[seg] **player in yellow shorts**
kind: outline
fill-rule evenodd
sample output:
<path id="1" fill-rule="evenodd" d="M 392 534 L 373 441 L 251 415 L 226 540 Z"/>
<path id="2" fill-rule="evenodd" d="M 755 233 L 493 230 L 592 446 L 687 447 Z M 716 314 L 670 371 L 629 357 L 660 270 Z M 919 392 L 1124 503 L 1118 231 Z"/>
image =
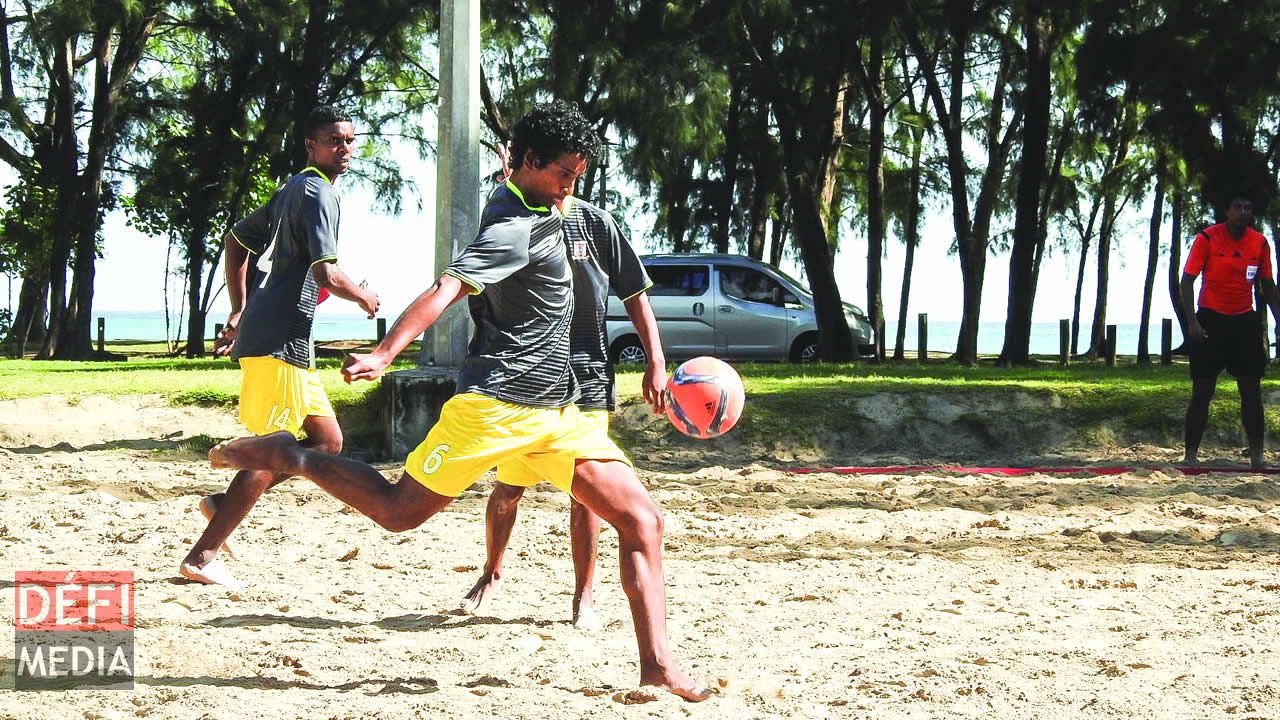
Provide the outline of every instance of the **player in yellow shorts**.
<path id="1" fill-rule="evenodd" d="M 335 414 L 315 368 L 299 368 L 275 357 L 241 357 L 239 362 L 242 372 L 239 408 L 239 421 L 255 436 L 283 430 L 299 436 L 306 417 L 336 418 Z"/>
<path id="2" fill-rule="evenodd" d="M 443 496 L 456 497 L 492 468 L 514 463 L 534 476 L 533 484 L 544 478 L 571 495 L 574 459 L 579 457 L 630 463 L 626 456 L 607 435 L 606 428 L 573 405 L 560 408 L 535 408 L 509 403 L 476 393 L 457 394 L 445 403 L 438 421 L 421 444 L 406 458 L 405 472 L 430 490 Z M 502 434 L 494 434 L 494 428 L 502 428 Z"/>
<path id="3" fill-rule="evenodd" d="M 668 645 L 662 559 L 662 515 L 620 450 L 572 404 L 579 387 L 569 362 L 574 295 L 561 213 L 552 206 L 562 203 L 600 145 L 589 123 L 573 105 L 556 103 L 537 107 L 515 124 L 513 145 L 518 165 L 509 182 L 489 197 L 477 237 L 401 315 L 383 341 L 369 354 L 347 356 L 343 371 L 348 381 L 375 379 L 408 344 L 432 325 L 449 306 L 466 296 L 476 329 L 457 380 L 458 396 L 443 406 L 440 419 L 408 459 L 400 482 L 392 483 L 367 464 L 302 447 L 288 432 L 230 441 L 210 451 L 212 465 L 303 476 L 393 533 L 413 529 L 444 508 L 482 472 L 519 457 L 618 530 L 622 582 L 630 604 L 639 651 L 641 684 L 658 686 L 691 701 L 705 700 L 711 692 L 679 670 Z"/>
<path id="4" fill-rule="evenodd" d="M 581 389 L 576 405 L 607 434 L 610 413 L 616 408 L 614 375 L 605 322 L 610 294 L 619 297 L 636 330 L 647 361 L 642 383 L 643 396 L 657 414 L 662 412 L 666 375 L 665 360 L 656 322 L 645 291 L 653 285 L 642 263 L 613 217 L 603 209 L 575 197 L 568 197 L 559 207 L 565 219 L 565 232 L 573 274 L 574 311 L 571 334 L 571 365 Z M 496 483 L 486 510 L 486 558 L 482 573 L 464 599 L 463 607 L 471 612 L 480 612 L 499 587 L 503 575 L 502 560 L 516 520 L 518 504 L 525 490 L 544 479 L 535 468 L 521 461 L 499 465 Z M 576 627 L 587 629 L 597 627 L 592 590 L 600 523 L 599 517 L 571 497 L 570 502 L 570 541 L 575 580 L 571 617 Z"/>
<path id="5" fill-rule="evenodd" d="M 331 183 L 347 170 L 355 136 L 350 117 L 328 106 L 313 109 L 303 125 L 310 166 L 288 180 L 266 204 L 235 224 L 224 241 L 226 281 L 232 309 L 224 331 L 215 344 L 215 356 L 229 353 L 241 365 L 240 419 L 250 433 L 258 435 L 285 430 L 318 451 L 337 454 L 342 448 L 342 433 L 316 371 L 310 330 L 321 290 L 359 304 L 372 318 L 378 306 L 377 294 L 353 282 L 337 265 L 338 197 Z M 199 508 L 209 524 L 179 566 L 179 574 L 197 582 L 235 586 L 240 584 L 215 555 L 264 491 L 289 476 L 248 470 L 236 474 L 226 491 L 202 499 Z"/>

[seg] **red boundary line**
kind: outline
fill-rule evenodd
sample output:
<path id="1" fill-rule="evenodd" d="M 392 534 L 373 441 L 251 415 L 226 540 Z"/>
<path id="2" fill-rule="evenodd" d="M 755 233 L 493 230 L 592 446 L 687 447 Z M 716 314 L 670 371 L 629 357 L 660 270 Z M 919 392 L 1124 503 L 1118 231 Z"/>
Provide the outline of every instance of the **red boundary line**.
<path id="1" fill-rule="evenodd" d="M 939 465 L 935 466 L 917 466 L 842 466 L 823 468 L 796 468 L 786 471 L 797 474 L 826 473 L 845 474 L 904 474 L 937 472 L 1010 476 L 1019 476 L 1033 474 L 1064 474 L 1117 475 L 1142 470 L 1175 470 L 1185 475 L 1197 475 L 1213 473 L 1280 475 L 1280 468 L 1267 468 L 1255 470 L 1245 466 L 1218 467 L 1210 466 L 1119 466 L 1023 467 L 980 467 Z"/>

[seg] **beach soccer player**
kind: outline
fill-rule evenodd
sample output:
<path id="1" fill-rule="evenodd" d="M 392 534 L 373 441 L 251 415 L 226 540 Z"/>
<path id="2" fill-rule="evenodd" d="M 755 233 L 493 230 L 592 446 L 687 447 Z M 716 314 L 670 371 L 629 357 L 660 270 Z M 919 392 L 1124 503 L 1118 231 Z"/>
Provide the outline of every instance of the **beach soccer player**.
<path id="1" fill-rule="evenodd" d="M 1269 242 L 1250 226 L 1254 215 L 1250 199 L 1235 195 L 1226 210 L 1226 221 L 1206 228 L 1195 236 L 1180 283 L 1181 298 L 1187 317 L 1192 393 L 1185 419 L 1185 464 L 1195 464 L 1219 374 L 1225 369 L 1235 378 L 1241 404 L 1241 419 L 1247 440 L 1250 465 L 1255 469 L 1264 468 L 1264 424 L 1260 382 L 1267 364 L 1261 312 L 1254 308 L 1255 285 L 1260 288 L 1274 318 L 1280 324 L 1280 295 L 1275 284 Z M 1202 276 L 1198 310 L 1192 313 L 1195 277 Z"/>
<path id="2" fill-rule="evenodd" d="M 572 271 L 558 204 L 562 203 L 600 145 L 593 129 L 575 106 L 560 102 L 536 107 L 514 125 L 515 146 L 525 148 L 508 183 L 493 192 L 482 214 L 477 237 L 445 268 L 433 285 L 414 300 L 371 354 L 349 354 L 342 368 L 347 381 L 375 379 L 410 342 L 431 326 L 450 305 L 466 296 L 476 329 L 457 379 L 457 394 L 447 401 L 423 442 L 408 457 L 400 482 L 390 482 L 370 465 L 306 448 L 287 432 L 229 441 L 209 451 L 214 466 L 264 470 L 283 475 L 301 475 L 388 530 L 398 532 L 413 529 L 444 508 L 488 470 L 517 458 L 615 527 L 619 536 L 621 581 L 630 604 L 640 659 L 640 681 L 697 702 L 711 693 L 678 669 L 668 644 L 662 557 L 663 518 L 626 457 L 599 424 L 585 417 L 574 403 L 579 387 L 570 366 L 570 330 L 573 317 Z"/>
<path id="3" fill-rule="evenodd" d="M 579 383 L 580 396 L 576 403 L 586 417 L 607 431 L 610 413 L 615 409 L 614 367 L 610 364 L 606 322 L 608 299 L 611 292 L 621 298 L 647 356 L 641 393 L 656 414 L 662 412 L 667 375 L 657 324 L 645 291 L 652 285 L 639 258 L 610 213 L 574 196 L 567 196 L 560 207 L 573 276 L 574 312 L 570 333 L 571 367 Z M 497 590 L 502 577 L 502 561 L 516 518 L 518 504 L 525 490 L 543 480 L 527 463 L 517 459 L 498 465 L 495 485 L 486 507 L 486 561 L 480 577 L 464 599 L 464 609 L 478 613 Z M 579 629 L 597 627 L 592 591 L 600 518 L 570 495 L 570 532 L 575 581 L 572 609 L 572 620 Z M 519 157 L 528 149 L 514 146 L 511 153 Z"/>
<path id="4" fill-rule="evenodd" d="M 355 137 L 351 117 L 329 106 L 313 108 L 303 123 L 308 166 L 285 182 L 266 204 L 235 224 L 225 237 L 225 272 L 231 311 L 224 330 L 215 343 L 215 355 L 231 354 L 243 371 L 238 418 L 255 436 L 283 430 L 304 437 L 303 444 L 319 452 L 335 454 L 342 449 L 342 434 L 315 367 L 312 324 L 320 290 L 355 303 L 373 318 L 379 304 L 377 293 L 353 282 L 338 266 L 339 197 L 332 184 L 348 169 Z M 199 507 L 209 524 L 180 565 L 180 575 L 202 583 L 238 586 L 236 579 L 215 555 L 265 490 L 289 477 L 255 468 L 238 472 L 225 492 L 204 498 Z"/>

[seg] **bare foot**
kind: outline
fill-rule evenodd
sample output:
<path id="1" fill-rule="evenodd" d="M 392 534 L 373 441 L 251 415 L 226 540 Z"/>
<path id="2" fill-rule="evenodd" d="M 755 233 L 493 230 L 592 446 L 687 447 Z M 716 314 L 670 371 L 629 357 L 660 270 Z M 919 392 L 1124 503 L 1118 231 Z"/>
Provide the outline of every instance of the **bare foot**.
<path id="1" fill-rule="evenodd" d="M 651 679 L 642 677 L 640 685 L 657 686 L 690 702 L 702 702 L 711 696 L 712 692 L 709 688 L 701 685 L 688 676 L 677 670 L 675 670 Z"/>
<path id="2" fill-rule="evenodd" d="M 481 576 L 474 586 L 465 596 L 462 603 L 462 609 L 469 614 L 478 614 L 486 605 L 488 600 L 497 593 L 501 578 L 494 574 L 487 574 Z"/>
<path id="3" fill-rule="evenodd" d="M 185 562 L 180 565 L 180 574 L 187 579 L 200 583 L 221 585 L 233 589 L 242 589 L 243 585 L 215 558 L 201 567 Z"/>
<path id="4" fill-rule="evenodd" d="M 293 435 L 288 432 L 281 431 L 264 436 L 239 438 L 221 443 L 209 451 L 209 459 L 212 466 L 216 468 L 267 470 L 296 474 L 297 457 L 301 449 Z"/>
<path id="5" fill-rule="evenodd" d="M 573 626 L 579 630 L 597 630 L 600 626 L 600 621 L 594 610 L 593 603 L 589 597 L 583 598 L 575 598 L 573 613 Z"/>
<path id="6" fill-rule="evenodd" d="M 213 496 L 206 496 L 199 501 L 198 508 L 207 522 L 212 520 L 217 511 L 217 502 Z M 227 542 L 221 543 L 221 549 L 227 553 L 232 559 L 237 559 L 235 554 Z"/>

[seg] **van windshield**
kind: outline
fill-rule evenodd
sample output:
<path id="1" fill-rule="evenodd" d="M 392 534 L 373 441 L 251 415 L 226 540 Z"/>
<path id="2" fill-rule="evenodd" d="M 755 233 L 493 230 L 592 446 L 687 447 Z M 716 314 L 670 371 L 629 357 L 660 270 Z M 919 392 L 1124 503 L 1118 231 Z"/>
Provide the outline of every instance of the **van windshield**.
<path id="1" fill-rule="evenodd" d="M 806 285 L 773 265 L 763 264 L 767 267 L 779 277 L 786 281 L 803 295 L 807 297 L 813 296 Z"/>

